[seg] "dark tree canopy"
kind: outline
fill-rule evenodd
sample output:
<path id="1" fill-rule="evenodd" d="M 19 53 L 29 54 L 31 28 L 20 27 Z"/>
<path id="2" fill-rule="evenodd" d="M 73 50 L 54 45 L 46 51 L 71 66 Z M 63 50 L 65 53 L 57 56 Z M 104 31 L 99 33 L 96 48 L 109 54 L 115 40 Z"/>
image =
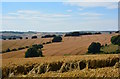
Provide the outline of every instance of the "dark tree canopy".
<path id="1" fill-rule="evenodd" d="M 40 50 L 44 47 L 43 46 L 42 44 L 38 44 L 38 46 L 36 43 L 35 45 L 31 45 L 33 46 L 27 50 L 25 54 L 25 58 L 32 57 L 40 57 L 38 56 L 42 57 L 43 55 L 42 54 L 42 50 Z"/>
<path id="2" fill-rule="evenodd" d="M 11 39 L 16 40 L 16 38 L 14 37 Z"/>
<path id="3" fill-rule="evenodd" d="M 11 50 L 9 48 L 5 51 L 7 52 L 10 52 Z"/>
<path id="4" fill-rule="evenodd" d="M 117 33 L 119 33 L 119 31 L 114 32 Z"/>
<path id="5" fill-rule="evenodd" d="M 20 37 L 18 38 L 22 39 L 24 38 Z"/>
<path id="6" fill-rule="evenodd" d="M 32 39 L 36 39 L 38 37 L 36 36 L 32 36 Z"/>
<path id="7" fill-rule="evenodd" d="M 25 38 L 28 39 L 28 37 Z"/>
<path id="8" fill-rule="evenodd" d="M 119 45 L 120 47 L 120 35 L 116 35 L 118 36 L 113 36 L 111 39 L 111 43 L 115 45 Z"/>
<path id="9" fill-rule="evenodd" d="M 100 52 L 101 44 L 97 42 L 96 44 L 96 42 L 92 42 L 90 46 L 88 48 L 88 53 L 94 53 L 92 54 L 99 53 Z"/>
<path id="10" fill-rule="evenodd" d="M 52 42 L 61 42 L 62 41 L 62 37 L 60 36 L 55 36 L 52 40 Z"/>
<path id="11" fill-rule="evenodd" d="M 41 44 L 37 45 L 37 44 L 31 46 L 37 49 L 42 49 L 43 47 L 43 45 Z"/>
<path id="12" fill-rule="evenodd" d="M 40 37 L 42 38 L 49 38 L 57 36 L 55 35 L 46 35 L 44 36 Z"/>
<path id="13" fill-rule="evenodd" d="M 33 46 L 32 48 L 30 48 L 26 51 L 25 56 L 25 58 L 32 57 L 37 57 L 42 56 L 40 57 L 44 56 L 42 54 L 42 50 L 34 48 Z"/>

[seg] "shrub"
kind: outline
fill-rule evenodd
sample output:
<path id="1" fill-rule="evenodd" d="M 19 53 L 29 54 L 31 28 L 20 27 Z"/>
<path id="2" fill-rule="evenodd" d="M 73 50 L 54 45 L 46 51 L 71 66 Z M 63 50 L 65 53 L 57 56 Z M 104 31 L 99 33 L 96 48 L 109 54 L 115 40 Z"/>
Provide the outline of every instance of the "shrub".
<path id="1" fill-rule="evenodd" d="M 36 39 L 38 37 L 36 36 L 32 36 L 32 39 Z"/>
<path id="2" fill-rule="evenodd" d="M 101 34 L 101 32 L 97 32 L 94 34 Z"/>
<path id="3" fill-rule="evenodd" d="M 53 42 L 51 42 L 46 42 L 46 44 L 49 44 Z"/>
<path id="4" fill-rule="evenodd" d="M 2 53 L 6 53 L 6 51 L 2 51 Z"/>
<path id="5" fill-rule="evenodd" d="M 119 33 L 119 31 L 114 32 L 117 33 Z"/>
<path id="6" fill-rule="evenodd" d="M 39 45 L 36 44 L 31 46 L 37 49 L 39 49 L 43 48 L 43 45 L 41 44 L 37 44 Z"/>
<path id="7" fill-rule="evenodd" d="M 26 47 L 22 47 L 18 48 L 18 50 L 26 49 L 24 48 Z"/>
<path id="8" fill-rule="evenodd" d="M 19 39 L 24 39 L 21 37 L 19 37 Z"/>
<path id="9" fill-rule="evenodd" d="M 1 38 L 4 40 L 6 40 L 6 38 Z"/>
<path id="10" fill-rule="evenodd" d="M 61 42 L 62 41 L 62 37 L 60 36 L 55 36 L 52 40 L 52 42 Z"/>
<path id="11" fill-rule="evenodd" d="M 29 46 L 25 46 L 25 48 L 29 48 Z"/>
<path id="12" fill-rule="evenodd" d="M 25 38 L 28 39 L 28 37 Z"/>
<path id="13" fill-rule="evenodd" d="M 44 36 L 40 37 L 42 38 L 49 38 L 57 36 L 55 35 L 46 35 Z"/>
<path id="14" fill-rule="evenodd" d="M 16 40 L 16 38 L 14 37 L 11 39 Z"/>
<path id="15" fill-rule="evenodd" d="M 33 47 L 31 48 L 30 48 L 26 51 L 25 56 L 25 58 L 32 57 L 37 57 L 41 56 L 42 58 L 43 54 L 42 56 L 42 51 L 37 49 Z"/>
<path id="16" fill-rule="evenodd" d="M 92 54 L 99 53 L 100 52 L 101 44 L 97 42 L 98 43 L 92 42 L 90 46 L 88 48 L 88 53 L 94 53 Z"/>
<path id="17" fill-rule="evenodd" d="M 105 46 L 108 46 L 106 43 Z"/>
<path id="18" fill-rule="evenodd" d="M 8 38 L 10 40 L 13 38 L 10 38 L 12 37 Z"/>
<path id="19" fill-rule="evenodd" d="M 5 51 L 7 52 L 10 52 L 11 50 L 9 48 Z"/>
<path id="20" fill-rule="evenodd" d="M 119 45 L 120 47 L 120 35 L 116 35 L 118 36 L 113 36 L 111 39 L 111 43 L 115 45 Z"/>
<path id="21" fill-rule="evenodd" d="M 17 51 L 17 49 L 13 48 L 15 49 L 10 50 L 13 51 Z"/>
<path id="22" fill-rule="evenodd" d="M 43 45 L 45 44 L 44 42 Z"/>

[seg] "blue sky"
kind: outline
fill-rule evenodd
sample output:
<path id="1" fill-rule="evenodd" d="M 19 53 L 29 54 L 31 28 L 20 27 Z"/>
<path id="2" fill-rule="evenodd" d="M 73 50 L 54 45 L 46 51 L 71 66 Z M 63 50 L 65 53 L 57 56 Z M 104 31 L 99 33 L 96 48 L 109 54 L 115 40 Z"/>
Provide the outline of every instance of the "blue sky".
<path id="1" fill-rule="evenodd" d="M 49 32 L 60 32 L 77 31 L 105 31 L 114 30 L 118 30 L 118 7 L 117 3 L 111 2 L 71 2 L 3 2 L 2 5 L 2 30 L 15 31 L 30 31 Z"/>

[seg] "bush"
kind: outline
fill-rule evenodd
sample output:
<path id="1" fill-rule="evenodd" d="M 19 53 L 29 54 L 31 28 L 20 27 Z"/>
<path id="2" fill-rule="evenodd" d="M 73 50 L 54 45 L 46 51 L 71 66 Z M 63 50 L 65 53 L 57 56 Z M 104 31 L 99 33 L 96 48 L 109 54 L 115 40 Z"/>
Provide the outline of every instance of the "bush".
<path id="1" fill-rule="evenodd" d="M 6 38 L 1 38 L 4 40 L 6 40 Z"/>
<path id="2" fill-rule="evenodd" d="M 16 38 L 14 37 L 11 39 L 16 40 Z"/>
<path id="3" fill-rule="evenodd" d="M 41 44 L 37 44 L 39 45 L 36 44 L 31 46 L 37 49 L 39 49 L 43 48 L 43 45 Z"/>
<path id="4" fill-rule="evenodd" d="M 118 36 L 113 36 L 111 39 L 111 43 L 115 45 L 119 45 L 120 47 L 120 35 L 116 35 Z"/>
<path id="5" fill-rule="evenodd" d="M 61 42 L 62 41 L 62 37 L 60 36 L 55 36 L 52 40 L 52 42 Z"/>
<path id="6" fill-rule="evenodd" d="M 10 38 L 12 37 L 8 38 L 10 40 L 13 38 Z"/>
<path id="7" fill-rule="evenodd" d="M 55 35 L 46 35 L 44 36 L 40 37 L 42 38 L 49 38 L 57 36 Z"/>
<path id="8" fill-rule="evenodd" d="M 2 51 L 2 53 L 6 53 L 6 51 Z"/>
<path id="9" fill-rule="evenodd" d="M 46 43 L 41 43 L 44 45 Z"/>
<path id="10" fill-rule="evenodd" d="M 53 42 L 51 42 L 46 42 L 46 44 L 49 44 Z"/>
<path id="11" fill-rule="evenodd" d="M 13 51 L 17 51 L 17 49 L 13 48 L 15 49 L 10 50 Z"/>
<path id="12" fill-rule="evenodd" d="M 32 39 L 36 39 L 38 37 L 36 36 L 32 36 Z"/>
<path id="13" fill-rule="evenodd" d="M 7 52 L 10 52 L 11 50 L 9 48 L 5 51 Z"/>
<path id="14" fill-rule="evenodd" d="M 93 53 L 91 54 L 99 53 L 100 52 L 101 44 L 97 42 L 98 43 L 92 42 L 90 46 L 88 48 L 88 53 Z"/>
<path id="15" fill-rule="evenodd" d="M 19 37 L 19 39 L 24 39 L 21 37 Z"/>
<path id="16" fill-rule="evenodd" d="M 26 49 L 24 48 L 26 47 L 22 47 L 18 48 L 18 50 Z"/>
<path id="17" fill-rule="evenodd" d="M 108 46 L 106 43 L 105 46 Z"/>
<path id="18" fill-rule="evenodd" d="M 41 56 L 42 57 L 43 56 L 42 53 L 41 49 L 39 50 L 33 47 L 31 48 L 30 48 L 26 51 L 25 56 L 25 58 L 32 57 L 37 57 Z"/>
<path id="19" fill-rule="evenodd" d="M 28 39 L 28 37 L 25 38 Z"/>
<path id="20" fill-rule="evenodd" d="M 25 46 L 25 48 L 29 48 L 29 46 Z"/>

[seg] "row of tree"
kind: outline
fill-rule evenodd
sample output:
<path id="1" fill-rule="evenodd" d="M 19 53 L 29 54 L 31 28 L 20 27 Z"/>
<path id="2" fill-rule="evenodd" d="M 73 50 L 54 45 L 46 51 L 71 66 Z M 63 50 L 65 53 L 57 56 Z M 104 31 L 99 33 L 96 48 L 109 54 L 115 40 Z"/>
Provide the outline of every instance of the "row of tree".
<path id="1" fill-rule="evenodd" d="M 11 37 L 7 38 L 1 38 L 4 40 L 8 40 L 6 39 L 11 40 L 13 40 L 20 39 L 20 40 L 24 38 L 22 37 L 16 37 L 18 38 L 14 37 Z M 36 36 L 32 36 L 31 39 L 36 39 L 38 37 Z M 25 37 L 25 39 L 30 39 L 27 37 Z"/>
<path id="2" fill-rule="evenodd" d="M 89 35 L 98 34 L 102 34 L 99 32 L 94 33 L 88 32 L 69 32 L 71 33 L 67 33 L 66 32 L 65 37 L 68 36 L 76 36 L 85 35 Z"/>

